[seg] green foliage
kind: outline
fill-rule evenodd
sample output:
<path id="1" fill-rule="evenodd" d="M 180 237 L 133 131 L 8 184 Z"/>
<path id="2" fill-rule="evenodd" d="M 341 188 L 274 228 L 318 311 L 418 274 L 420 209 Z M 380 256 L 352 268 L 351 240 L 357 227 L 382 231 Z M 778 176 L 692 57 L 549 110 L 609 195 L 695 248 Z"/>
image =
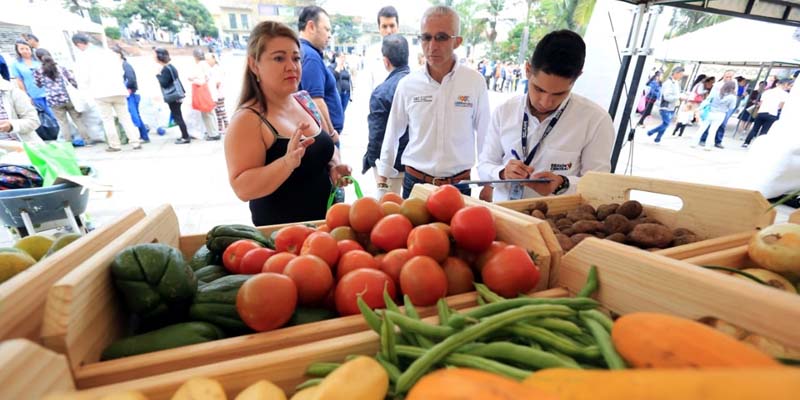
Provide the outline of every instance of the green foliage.
<path id="1" fill-rule="evenodd" d="M 463 43 L 467 48 L 468 58 L 474 46 L 485 40 L 483 32 L 486 28 L 487 20 L 483 19 L 476 19 L 472 18 L 480 9 L 481 5 L 475 0 L 463 0 L 454 6 L 460 17 L 461 23 L 461 30 L 460 34 L 463 38 Z"/>
<path id="2" fill-rule="evenodd" d="M 670 39 L 688 33 L 693 32 L 728 20 L 732 17 L 697 11 L 677 8 L 670 22 L 670 29 L 665 35 L 665 39 Z"/>
<path id="3" fill-rule="evenodd" d="M 112 27 L 108 26 L 110 27 L 105 27 L 105 35 L 110 39 L 119 40 L 121 37 L 121 33 L 119 28 L 117 27 Z"/>
<path id="4" fill-rule="evenodd" d="M 71 12 L 83 16 L 81 17 L 88 15 L 93 22 L 97 23 L 101 23 L 101 16 L 109 16 L 109 12 L 106 8 L 102 7 L 98 4 L 98 0 L 89 0 L 87 6 L 87 1 L 75 0 L 63 0 L 62 3 L 63 7 Z"/>
<path id="5" fill-rule="evenodd" d="M 361 35 L 360 24 L 356 24 L 354 17 L 335 14 L 331 16 L 331 24 L 336 43 L 338 45 L 355 43 Z"/>
<path id="6" fill-rule="evenodd" d="M 218 32 L 210 13 L 206 7 L 197 0 L 177 0 L 176 3 L 182 21 L 190 25 L 194 28 L 198 35 L 205 37 L 205 36 L 218 37 Z"/>
<path id="7" fill-rule="evenodd" d="M 155 29 L 159 28 L 174 33 L 179 32 L 179 25 L 175 22 L 179 21 L 179 13 L 177 5 L 171 0 L 128 0 L 123 6 L 112 12 L 112 15 L 117 18 L 121 25 L 127 26 L 135 16 L 139 16 L 144 24 L 148 25 Z"/>

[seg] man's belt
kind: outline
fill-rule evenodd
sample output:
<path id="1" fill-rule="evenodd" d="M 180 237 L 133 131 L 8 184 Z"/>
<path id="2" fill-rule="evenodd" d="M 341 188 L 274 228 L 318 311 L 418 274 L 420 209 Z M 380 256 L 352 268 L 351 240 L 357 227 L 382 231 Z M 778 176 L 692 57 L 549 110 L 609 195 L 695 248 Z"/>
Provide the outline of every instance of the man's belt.
<path id="1" fill-rule="evenodd" d="M 413 168 L 409 166 L 405 166 L 406 173 L 417 179 L 422 181 L 426 183 L 430 183 L 434 185 L 439 186 L 449 184 L 454 184 L 466 179 L 470 179 L 470 170 L 466 170 L 459 173 L 450 177 L 436 177 L 432 176 Z"/>

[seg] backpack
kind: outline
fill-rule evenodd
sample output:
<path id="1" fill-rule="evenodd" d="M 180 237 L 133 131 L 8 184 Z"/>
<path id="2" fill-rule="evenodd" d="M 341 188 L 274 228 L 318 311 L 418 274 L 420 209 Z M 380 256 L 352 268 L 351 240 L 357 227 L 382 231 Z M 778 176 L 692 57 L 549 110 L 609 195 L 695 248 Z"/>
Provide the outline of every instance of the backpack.
<path id="1" fill-rule="evenodd" d="M 8 164 L 0 164 L 0 190 L 42 187 L 43 182 L 43 178 L 33 167 Z"/>

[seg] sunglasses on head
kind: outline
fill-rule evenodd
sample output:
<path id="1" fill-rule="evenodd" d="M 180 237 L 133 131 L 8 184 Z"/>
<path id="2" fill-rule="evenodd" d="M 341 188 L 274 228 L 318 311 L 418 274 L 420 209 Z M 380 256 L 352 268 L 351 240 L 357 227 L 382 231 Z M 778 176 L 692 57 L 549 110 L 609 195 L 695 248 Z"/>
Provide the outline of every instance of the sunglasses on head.
<path id="1" fill-rule="evenodd" d="M 457 38 L 458 36 L 446 34 L 446 33 L 441 32 L 434 35 L 427 33 L 421 34 L 417 37 L 422 41 L 425 42 L 429 42 L 434 39 L 436 42 L 444 42 L 453 39 Z"/>

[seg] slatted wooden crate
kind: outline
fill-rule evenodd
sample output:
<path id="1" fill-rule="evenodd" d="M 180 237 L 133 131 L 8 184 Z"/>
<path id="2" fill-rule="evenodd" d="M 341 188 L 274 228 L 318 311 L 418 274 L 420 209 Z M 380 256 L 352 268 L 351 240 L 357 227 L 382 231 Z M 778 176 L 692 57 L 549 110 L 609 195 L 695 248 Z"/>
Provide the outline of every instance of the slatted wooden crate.
<path id="1" fill-rule="evenodd" d="M 128 211 L 109 223 L 98 228 L 20 273 L 0 285 L 0 304 L 3 308 L 0 312 L 0 340 L 16 338 L 25 338 L 38 342 L 41 329 L 47 295 L 48 291 L 53 284 L 96 252 L 114 240 L 124 232 L 146 216 L 143 210 L 138 208 Z"/>
<path id="2" fill-rule="evenodd" d="M 800 224 L 800 210 L 796 210 L 791 214 L 790 215 L 788 220 L 789 222 L 796 223 Z"/>
<path id="3" fill-rule="evenodd" d="M 745 281 L 711 271 L 701 270 L 690 264 L 627 246 L 594 238 L 588 238 L 563 257 L 558 284 L 574 295 L 583 285 L 592 264 L 598 268 L 599 290 L 594 296 L 608 309 L 619 314 L 643 311 L 665 313 L 692 319 L 715 317 L 785 344 L 800 343 L 800 297 L 751 284 Z M 371 330 L 270 352 L 97 388 L 77 393 L 75 399 L 96 399 L 105 394 L 131 390 L 140 391 L 153 400 L 168 399 L 181 384 L 192 377 L 204 376 L 220 380 L 231 398 L 258 379 L 269 379 L 289 392 L 299 383 L 306 379 L 304 372 L 309 363 L 321 361 L 341 361 L 346 355 L 355 354 L 375 355 L 379 347 L 378 336 Z"/>
<path id="4" fill-rule="evenodd" d="M 550 213 L 561 213 L 570 211 L 583 204 L 589 204 L 596 207 L 602 204 L 621 203 L 631 198 L 631 191 L 640 191 L 677 197 L 682 203 L 682 207 L 677 211 L 666 208 L 642 203 L 646 214 L 673 229 L 681 227 L 693 230 L 703 241 L 656 251 L 658 253 L 672 258 L 683 259 L 745 244 L 754 230 L 770 225 L 775 221 L 776 211 L 769 209 L 770 205 L 759 192 L 753 191 L 649 178 L 590 172 L 578 181 L 576 194 L 509 201 L 495 203 L 500 206 L 524 213 L 529 213 L 531 205 L 538 200 L 548 204 Z"/>
<path id="5" fill-rule="evenodd" d="M 74 391 L 75 388 L 65 356 L 52 352 L 35 343 L 25 339 L 12 339 L 0 343 L 0 364 L 2 368 L 0 372 L 0 399 L 29 400 L 38 400 L 47 394 L 53 392 Z"/>
<path id="6" fill-rule="evenodd" d="M 369 329 L 359 316 L 345 317 L 266 332 L 247 335 L 115 360 L 99 362 L 100 353 L 109 344 L 123 334 L 125 314 L 115 294 L 108 267 L 116 254 L 126 247 L 139 243 L 159 242 L 179 248 L 187 258 L 205 243 L 205 233 L 181 236 L 177 218 L 171 207 L 163 205 L 108 246 L 98 252 L 70 274 L 55 284 L 49 293 L 42 338 L 48 347 L 67 355 L 78 387 L 85 388 L 144 377 L 269 351 L 349 334 Z M 547 249 L 537 230 L 528 229 L 528 223 L 516 217 L 497 216 L 499 237 L 507 241 L 537 252 L 542 260 L 549 260 Z M 451 307 L 459 309 L 476 305 L 475 292 L 447 298 Z M 286 225 L 277 225 L 258 228 L 267 235 Z M 436 314 L 435 307 L 420 309 L 422 315 Z M 540 266 L 543 275 L 547 277 L 549 262 Z M 547 281 L 543 278 L 539 289 L 547 288 Z"/>

